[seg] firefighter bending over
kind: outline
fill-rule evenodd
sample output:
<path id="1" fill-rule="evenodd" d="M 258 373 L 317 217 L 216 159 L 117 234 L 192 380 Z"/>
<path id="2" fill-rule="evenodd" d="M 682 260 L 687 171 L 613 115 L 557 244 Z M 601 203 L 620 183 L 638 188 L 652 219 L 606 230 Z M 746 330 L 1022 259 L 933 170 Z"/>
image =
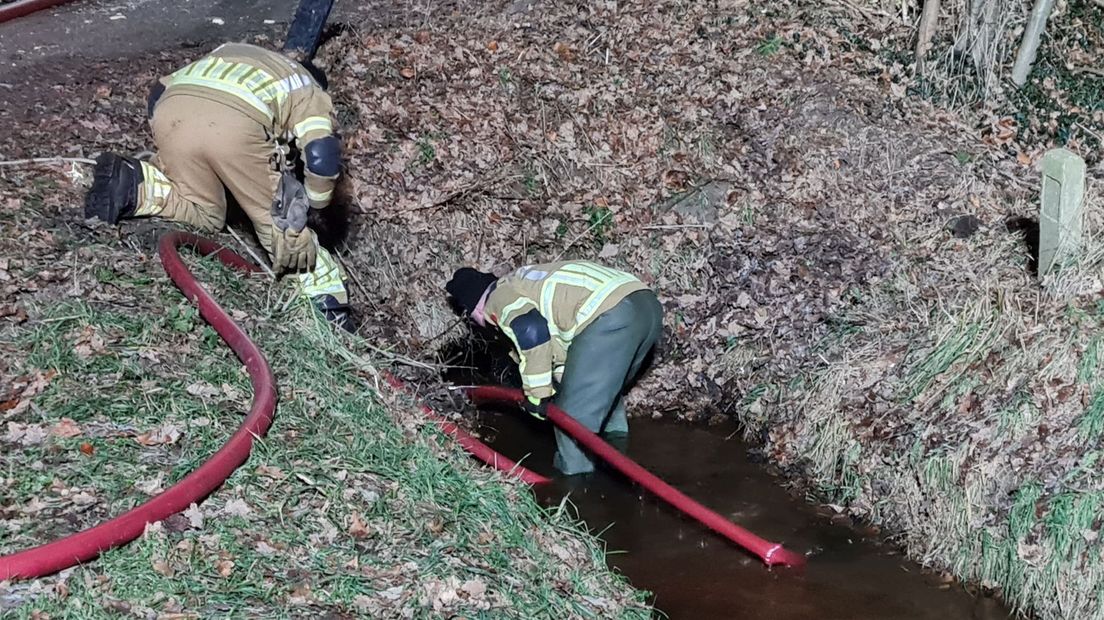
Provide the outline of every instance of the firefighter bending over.
<path id="1" fill-rule="evenodd" d="M 316 234 L 306 223 L 308 210 L 328 207 L 340 169 L 341 145 L 333 130 L 331 99 L 325 91 L 325 76 L 314 66 L 253 45 L 227 44 L 159 81 L 152 90 L 148 109 L 157 155 L 148 162 L 106 152 L 97 158 L 93 185 L 86 197 L 85 214 L 113 224 L 124 218 L 155 216 L 189 224 L 213 232 L 225 226 L 228 190 L 252 222 L 258 238 L 270 257 L 277 272 L 296 272 L 303 291 L 330 320 L 347 329 L 351 326 L 343 271 L 326 249 L 319 246 Z M 303 163 L 303 183 L 294 176 L 295 162 L 286 160 L 287 143 L 296 145 Z"/>
<path id="2" fill-rule="evenodd" d="M 549 399 L 589 429 L 613 439 L 627 437 L 628 427 L 622 396 L 640 371 L 662 332 L 662 308 L 654 292 L 630 274 L 583 260 L 526 266 L 502 278 L 467 267 L 458 270 L 445 289 L 476 324 L 497 326 L 514 345 L 527 400 L 524 408 L 542 420 Z M 568 475 L 587 473 L 595 469 L 591 460 L 572 439 L 557 430 L 555 468 Z"/>

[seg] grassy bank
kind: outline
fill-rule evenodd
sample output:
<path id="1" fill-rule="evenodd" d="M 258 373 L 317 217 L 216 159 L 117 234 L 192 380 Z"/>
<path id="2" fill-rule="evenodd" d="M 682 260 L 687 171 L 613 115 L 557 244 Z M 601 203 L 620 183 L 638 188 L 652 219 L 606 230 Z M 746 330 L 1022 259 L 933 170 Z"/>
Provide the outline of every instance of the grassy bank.
<path id="1" fill-rule="evenodd" d="M 1038 197 L 1037 161 L 1051 134 L 1026 131 L 1010 142 L 1000 113 L 983 122 L 914 95 L 905 56 L 860 43 L 855 15 L 837 5 L 651 2 L 527 8 L 507 2 L 472 5 L 460 12 L 411 11 L 406 21 L 361 25 L 325 50 L 352 153 L 349 184 L 361 231 L 349 250 L 374 336 L 429 362 L 444 339 L 463 340 L 439 292 L 450 271 L 463 262 L 503 272 L 517 265 L 566 257 L 595 258 L 638 274 L 658 291 L 667 311 L 667 340 L 658 364 L 629 400 L 635 415 L 735 415 L 765 452 L 811 488 L 813 497 L 882 526 L 917 560 L 1000 591 L 1012 604 L 1045 618 L 1100 617 L 1098 479 L 1093 471 L 1102 407 L 1097 396 L 1097 298 L 1102 285 L 1098 252 L 1040 287 L 1029 270 L 1027 245 L 1005 223 L 1035 214 Z M 1093 173 L 1087 229 L 1098 235 L 1102 199 Z M 957 233 L 957 222 L 976 222 L 976 232 Z M 1092 160 L 1083 140 L 1065 143 Z M 412 317 L 406 324 L 385 321 L 397 312 Z"/>
<path id="2" fill-rule="evenodd" d="M 540 509 L 528 489 L 473 464 L 400 397 L 379 392 L 375 368 L 356 339 L 340 339 L 282 286 L 248 278 L 197 258 L 196 274 L 244 324 L 270 358 L 281 391 L 276 423 L 245 466 L 204 503 L 149 529 L 143 538 L 84 567 L 47 579 L 0 585 L 0 613 L 6 616 L 95 618 L 125 615 L 176 617 L 246 616 L 415 617 L 648 617 L 640 596 L 605 567 L 603 550 L 565 512 Z M 1 260 L 8 283 L 21 283 L 17 309 L 2 326 L 5 434 L 0 436 L 0 554 L 42 542 L 117 514 L 181 478 L 220 446 L 240 422 L 252 394 L 241 366 L 168 281 L 142 241 L 154 238 L 156 231 L 137 232 L 135 248 L 119 247 L 109 230 L 70 225 L 74 209 L 36 205 L 27 192 L 22 202 L 0 213 Z M 50 242 L 19 249 L 13 244 L 54 217 Z"/>

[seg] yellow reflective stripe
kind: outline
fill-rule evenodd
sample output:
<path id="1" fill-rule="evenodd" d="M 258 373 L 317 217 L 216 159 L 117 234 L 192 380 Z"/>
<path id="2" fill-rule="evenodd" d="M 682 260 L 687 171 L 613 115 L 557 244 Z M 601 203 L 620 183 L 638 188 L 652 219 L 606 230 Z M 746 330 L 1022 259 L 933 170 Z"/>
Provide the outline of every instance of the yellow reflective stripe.
<path id="1" fill-rule="evenodd" d="M 162 211 L 168 196 L 172 188 L 171 184 L 161 171 L 148 162 L 142 161 L 140 163 L 143 174 L 143 181 L 140 187 L 141 200 L 135 212 L 137 217 L 156 215 Z"/>
<path id="2" fill-rule="evenodd" d="M 308 86 L 310 82 L 298 73 L 280 80 L 258 67 L 245 63 L 231 62 L 215 57 L 208 57 L 195 62 L 172 75 L 172 83 L 200 86 L 225 92 L 242 99 L 255 108 L 269 116 L 274 116 L 272 105 L 283 105 L 292 91 Z"/>
<path id="3" fill-rule="evenodd" d="M 333 194 L 333 190 L 328 190 L 324 192 L 316 192 L 311 190 L 309 186 L 305 186 L 307 196 L 310 200 L 318 202 L 326 201 L 330 200 Z"/>
<path id="4" fill-rule="evenodd" d="M 533 301 L 525 297 L 520 297 L 503 309 L 499 316 L 500 324 L 505 321 L 512 313 L 528 305 L 532 305 L 535 307 L 536 305 Z"/>
<path id="5" fill-rule="evenodd" d="M 581 324 L 587 321 L 591 316 L 614 291 L 622 286 L 635 281 L 635 278 L 626 274 L 620 278 L 609 282 L 599 290 L 594 292 L 581 307 L 577 314 L 577 324 Z"/>
<path id="6" fill-rule="evenodd" d="M 173 85 L 181 84 L 199 86 L 227 93 L 241 99 L 270 118 L 275 117 L 272 109 L 262 100 L 253 93 L 237 84 L 206 78 L 188 75 L 174 77 L 172 81 Z"/>
<path id="7" fill-rule="evenodd" d="M 548 371 L 543 373 L 531 375 L 526 374 L 522 370 L 522 375 L 523 385 L 525 389 L 529 389 L 547 386 L 552 384 L 552 372 Z"/>
<path id="8" fill-rule="evenodd" d="M 345 290 L 342 274 L 340 267 L 329 253 L 320 247 L 317 254 L 315 268 L 311 272 L 298 274 L 304 293 L 310 296 L 316 296 L 324 294 L 344 294 Z"/>
<path id="9" fill-rule="evenodd" d="M 563 271 L 589 276 L 601 283 L 622 276 L 623 274 L 614 270 L 590 263 L 570 263 L 562 266 Z"/>
<path id="10" fill-rule="evenodd" d="M 301 138 L 309 133 L 317 131 L 323 131 L 327 133 L 332 133 L 333 129 L 332 121 L 328 117 L 318 116 L 311 116 L 298 123 L 293 127 L 293 131 L 296 137 Z"/>

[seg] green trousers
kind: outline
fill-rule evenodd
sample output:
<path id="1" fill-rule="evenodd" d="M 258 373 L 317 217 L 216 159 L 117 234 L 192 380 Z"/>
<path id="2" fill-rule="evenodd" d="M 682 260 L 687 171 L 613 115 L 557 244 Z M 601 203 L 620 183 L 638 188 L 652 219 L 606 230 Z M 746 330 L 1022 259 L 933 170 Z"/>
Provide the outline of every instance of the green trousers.
<path id="1" fill-rule="evenodd" d="M 646 358 L 659 339 L 662 331 L 663 308 L 652 291 L 642 290 L 631 294 L 595 320 L 574 338 L 568 350 L 563 376 L 558 387 L 554 403 L 593 432 L 624 438 L 629 431 L 622 397 L 641 370 Z M 568 475 L 587 473 L 595 469 L 591 459 L 574 440 L 557 429 L 556 433 L 557 451 L 554 461 L 555 467 L 561 472 Z"/>

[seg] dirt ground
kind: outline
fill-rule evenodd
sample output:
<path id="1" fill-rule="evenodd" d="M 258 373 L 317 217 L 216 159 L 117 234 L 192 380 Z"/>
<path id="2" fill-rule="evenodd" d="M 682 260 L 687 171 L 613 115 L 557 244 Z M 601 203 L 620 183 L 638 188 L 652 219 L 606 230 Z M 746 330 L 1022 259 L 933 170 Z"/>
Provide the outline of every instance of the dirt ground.
<path id="1" fill-rule="evenodd" d="M 468 336 L 444 302 L 442 283 L 462 263 L 504 271 L 521 264 L 564 257 L 590 257 L 633 271 L 658 290 L 667 312 L 667 334 L 658 364 L 631 396 L 633 414 L 687 418 L 734 416 L 767 456 L 840 512 L 876 523 L 920 561 L 1002 592 L 1010 603 L 1043 617 L 1101 617 L 1099 528 L 1104 482 L 1093 468 L 1103 427 L 1097 339 L 1101 252 L 1091 243 L 1081 261 L 1037 284 L 1022 235 L 1007 224 L 1036 213 L 1039 157 L 1059 140 L 1091 162 L 1088 230 L 1099 230 L 1101 164 L 1091 111 L 1071 132 L 1023 118 L 1011 104 L 950 109 L 918 96 L 905 55 L 890 45 L 908 38 L 890 25 L 879 49 L 858 42 L 875 27 L 850 5 L 645 2 L 553 3 L 520 1 L 395 7 L 364 2 L 319 57 L 329 70 L 348 158 L 343 188 L 351 229 L 341 248 L 366 339 L 408 365 L 463 363 L 452 355 Z M 37 99 L 2 146 L 9 157 L 93 154 L 100 149 L 139 150 L 149 146 L 142 118 L 145 84 L 195 51 L 177 50 L 120 67 L 106 60 L 57 77 L 59 97 Z M 435 373 L 407 370 L 431 395 L 441 387 Z"/>

